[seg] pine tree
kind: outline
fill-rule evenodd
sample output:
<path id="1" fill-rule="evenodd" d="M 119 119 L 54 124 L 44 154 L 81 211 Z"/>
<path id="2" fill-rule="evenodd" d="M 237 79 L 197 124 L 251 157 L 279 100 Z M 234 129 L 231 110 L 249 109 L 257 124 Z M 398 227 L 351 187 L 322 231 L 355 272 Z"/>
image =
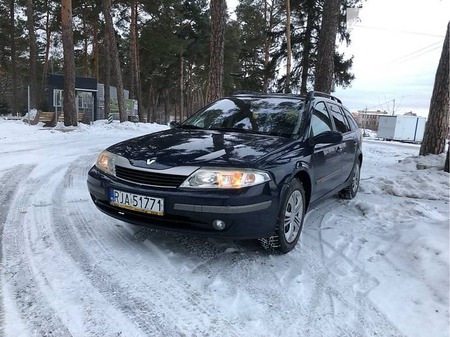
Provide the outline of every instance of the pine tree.
<path id="1" fill-rule="evenodd" d="M 340 7 L 340 0 L 325 0 L 324 5 L 322 19 L 322 23 L 319 35 L 319 41 L 315 74 L 315 90 L 329 93 L 332 91 L 334 68 L 334 58 L 336 46 L 336 37 L 338 32 Z"/>
<path id="2" fill-rule="evenodd" d="M 124 91 L 122 75 L 122 71 L 120 61 L 118 48 L 116 42 L 115 32 L 112 20 L 111 13 L 111 0 L 103 0 L 103 13 L 105 18 L 106 30 L 106 34 L 108 34 L 109 39 L 110 55 L 106 55 L 106 57 L 111 57 L 112 64 L 116 77 L 117 99 L 118 100 L 119 116 L 121 122 L 125 122 L 127 119 L 125 108 L 124 95 Z"/>
<path id="3" fill-rule="evenodd" d="M 226 0 L 211 0 L 211 19 L 212 23 L 211 28 L 210 55 L 210 65 L 208 87 L 207 101 L 210 102 L 215 100 L 223 96 L 223 84 L 224 62 L 224 46 L 225 42 L 226 14 Z"/>
<path id="4" fill-rule="evenodd" d="M 75 71 L 74 48 L 73 42 L 72 19 L 72 0 L 61 0 L 61 12 L 62 32 L 64 63 L 64 96 L 63 100 L 64 118 L 64 126 L 77 126 L 77 115 L 75 103 Z"/>
<path id="5" fill-rule="evenodd" d="M 424 137 L 420 150 L 420 155 L 435 154 L 440 154 L 444 152 L 448 134 L 450 111 L 450 107 L 449 103 L 450 99 L 449 86 L 449 61 L 450 57 L 449 52 L 449 38 L 450 22 L 449 22 L 438 67 L 436 72 L 434 86 L 430 104 L 430 107 L 428 119 L 425 130 Z"/>
<path id="6" fill-rule="evenodd" d="M 287 47 L 286 49 L 287 55 L 286 70 L 285 93 L 289 93 L 291 92 L 290 85 L 291 67 L 292 63 L 291 44 L 291 17 L 290 0 L 286 0 L 286 43 Z"/>
<path id="7" fill-rule="evenodd" d="M 9 0 L 9 8 L 10 30 L 11 65 L 12 83 L 12 111 L 15 115 L 18 111 L 17 84 L 18 83 L 17 78 L 17 67 L 16 34 L 16 30 L 14 29 L 15 25 L 15 0 Z"/>
<path id="8" fill-rule="evenodd" d="M 36 38 L 35 25 L 33 4 L 33 0 L 27 0 L 26 3 L 27 25 L 29 38 L 30 64 L 30 108 L 37 108 L 37 93 L 38 89 L 37 84 L 37 42 Z"/>

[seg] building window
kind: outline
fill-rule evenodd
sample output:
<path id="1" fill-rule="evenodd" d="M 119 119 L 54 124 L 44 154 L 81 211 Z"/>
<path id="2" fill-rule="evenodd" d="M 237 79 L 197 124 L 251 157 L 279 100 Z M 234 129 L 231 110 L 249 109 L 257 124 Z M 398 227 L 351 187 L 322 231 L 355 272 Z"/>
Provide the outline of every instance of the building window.
<path id="1" fill-rule="evenodd" d="M 53 92 L 53 106 L 56 107 L 62 107 L 63 101 L 63 90 L 58 89 L 54 89 Z"/>
<path id="2" fill-rule="evenodd" d="M 93 108 L 93 96 L 91 92 L 78 92 L 77 94 L 78 104 L 78 108 L 81 109 L 89 109 Z"/>

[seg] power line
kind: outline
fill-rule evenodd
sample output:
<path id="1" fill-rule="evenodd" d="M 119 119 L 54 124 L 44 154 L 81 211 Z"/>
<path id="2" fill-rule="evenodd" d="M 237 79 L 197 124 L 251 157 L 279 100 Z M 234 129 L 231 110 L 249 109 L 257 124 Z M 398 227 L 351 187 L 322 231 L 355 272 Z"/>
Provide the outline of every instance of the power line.
<path id="1" fill-rule="evenodd" d="M 370 107 L 366 108 L 366 109 L 370 110 L 371 109 L 377 108 L 379 107 L 384 109 L 385 104 L 395 101 L 395 99 L 391 99 L 391 100 L 386 101 L 377 105 L 374 105 Z"/>
<path id="2" fill-rule="evenodd" d="M 353 25 L 356 27 L 367 29 L 383 31 L 399 33 L 403 34 L 418 35 L 426 36 L 443 38 L 445 37 L 444 35 L 430 34 L 431 33 L 416 32 L 406 31 L 391 29 L 381 27 L 365 26 L 357 24 Z"/>
<path id="3" fill-rule="evenodd" d="M 408 54 L 398 58 L 386 64 L 387 65 L 400 64 L 405 62 L 416 58 L 431 52 L 435 50 L 440 49 L 443 43 L 443 40 L 419 49 Z"/>

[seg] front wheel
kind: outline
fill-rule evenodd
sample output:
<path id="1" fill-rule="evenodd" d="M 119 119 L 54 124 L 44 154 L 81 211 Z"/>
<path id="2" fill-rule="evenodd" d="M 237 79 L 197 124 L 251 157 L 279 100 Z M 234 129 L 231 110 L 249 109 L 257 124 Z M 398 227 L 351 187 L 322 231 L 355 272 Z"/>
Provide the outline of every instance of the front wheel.
<path id="1" fill-rule="evenodd" d="M 290 184 L 283 196 L 280 206 L 275 236 L 270 238 L 273 247 L 278 248 L 281 253 L 285 254 L 291 251 L 298 242 L 302 228 L 305 215 L 305 194 L 303 186 L 301 182 L 295 179 Z"/>

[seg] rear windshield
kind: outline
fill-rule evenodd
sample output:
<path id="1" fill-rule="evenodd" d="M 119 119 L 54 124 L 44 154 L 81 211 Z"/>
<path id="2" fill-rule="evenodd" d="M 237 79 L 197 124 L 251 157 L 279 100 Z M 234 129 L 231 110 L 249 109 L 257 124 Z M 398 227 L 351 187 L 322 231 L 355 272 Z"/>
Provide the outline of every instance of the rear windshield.
<path id="1" fill-rule="evenodd" d="M 218 130 L 259 133 L 266 134 L 289 136 L 298 132 L 301 127 L 304 107 L 304 100 L 293 98 L 284 98 L 272 97 L 268 98 L 254 97 L 232 97 L 219 100 L 211 105 L 198 112 L 183 123 L 181 127 L 189 127 L 213 130 Z"/>

